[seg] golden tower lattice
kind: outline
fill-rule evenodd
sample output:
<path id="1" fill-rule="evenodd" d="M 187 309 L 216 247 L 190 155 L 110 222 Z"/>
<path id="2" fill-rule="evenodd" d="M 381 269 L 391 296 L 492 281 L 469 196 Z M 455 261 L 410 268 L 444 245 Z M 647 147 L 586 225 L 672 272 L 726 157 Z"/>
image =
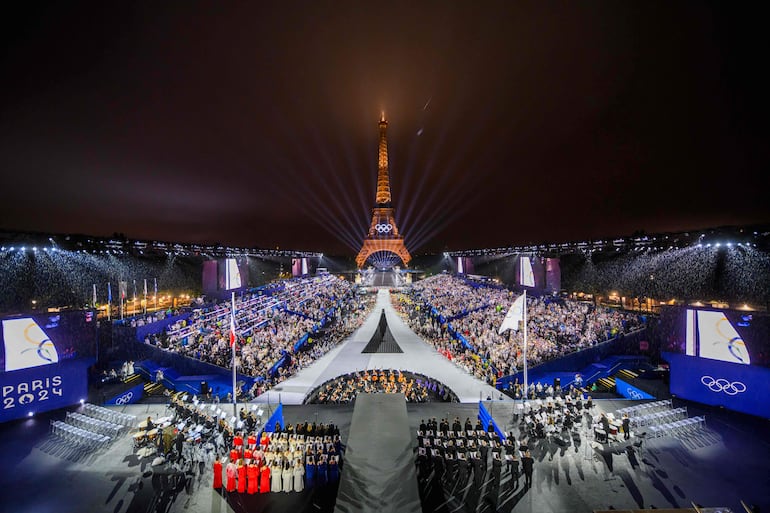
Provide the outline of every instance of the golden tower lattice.
<path id="1" fill-rule="evenodd" d="M 411 257 L 404 243 L 404 238 L 399 233 L 394 216 L 394 210 L 391 204 L 391 196 L 388 165 L 387 142 L 387 122 L 383 113 L 379 125 L 378 172 L 375 206 L 372 210 L 372 218 L 369 231 L 356 258 L 357 268 L 362 268 L 370 256 L 378 252 L 388 252 L 393 253 L 399 257 L 405 266 L 409 263 Z"/>

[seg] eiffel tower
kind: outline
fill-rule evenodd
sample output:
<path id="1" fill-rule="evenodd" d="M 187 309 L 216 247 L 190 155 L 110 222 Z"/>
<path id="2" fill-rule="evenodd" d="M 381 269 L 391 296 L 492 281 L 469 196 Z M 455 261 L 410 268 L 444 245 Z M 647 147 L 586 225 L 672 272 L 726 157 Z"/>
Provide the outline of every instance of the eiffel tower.
<path id="1" fill-rule="evenodd" d="M 356 262 L 359 269 L 363 267 L 367 260 L 374 254 L 380 252 L 388 252 L 397 255 L 406 267 L 410 261 L 411 257 L 404 243 L 404 238 L 399 233 L 394 216 L 394 210 L 391 204 L 391 197 L 388 167 L 387 142 L 387 122 L 383 113 L 379 125 L 378 175 L 375 207 L 372 210 L 372 218 L 369 231 L 356 258 Z"/>

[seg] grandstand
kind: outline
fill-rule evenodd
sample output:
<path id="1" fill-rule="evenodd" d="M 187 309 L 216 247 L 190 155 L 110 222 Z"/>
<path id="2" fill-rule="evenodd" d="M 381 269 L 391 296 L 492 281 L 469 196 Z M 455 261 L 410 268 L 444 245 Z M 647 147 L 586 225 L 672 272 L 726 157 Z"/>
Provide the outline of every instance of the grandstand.
<path id="1" fill-rule="evenodd" d="M 100 319 L 95 352 L 85 363 L 95 369 L 81 400 L 88 404 L 33 410 L 31 420 L 7 421 L 2 427 L 6 437 L 34 450 L 11 461 L 36 469 L 31 474 L 42 480 L 63 457 L 73 469 L 90 460 L 108 477 L 131 471 L 110 455 L 132 453 L 129 459 L 165 481 L 151 496 L 129 491 L 122 498 L 138 509 L 149 501 L 167 500 L 171 511 L 181 508 L 181 496 L 172 489 L 186 472 L 179 462 L 149 465 L 157 450 L 110 420 L 122 414 L 165 419 L 172 397 L 199 419 L 199 424 L 251 425 L 266 430 L 307 421 L 339 426 L 342 448 L 358 424 L 352 421 L 358 394 L 407 393 L 407 427 L 412 434 L 421 511 L 587 511 L 604 508 L 639 508 L 646 505 L 687 507 L 690 496 L 701 503 L 736 507 L 743 498 L 759 504 L 769 498 L 748 485 L 727 489 L 709 475 L 688 476 L 687 465 L 714 468 L 735 451 L 743 461 L 760 463 L 766 457 L 755 449 L 768 426 L 758 424 L 752 405 L 734 407 L 755 416 L 747 417 L 706 401 L 689 400 L 673 387 L 663 351 L 677 351 L 687 333 L 676 327 L 684 314 L 698 320 L 703 331 L 707 319 L 696 312 L 719 310 L 746 339 L 767 329 L 762 305 L 767 299 L 767 243 L 758 235 L 717 247 L 699 235 L 694 246 L 658 246 L 669 235 L 653 236 L 650 243 L 580 246 L 468 251 L 441 258 L 442 268 L 415 269 L 418 279 L 393 278 L 399 288 L 378 287 L 371 279 L 348 279 L 326 272 L 287 277 L 293 258 L 314 258 L 310 253 L 245 254 L 245 281 L 239 289 L 206 295 L 201 290 L 202 267 L 215 256 L 138 254 L 133 242 L 104 250 L 95 242 L 86 250 L 30 246 L 15 234 L 14 247 L 3 246 L 6 283 L 3 305 L 12 305 L 23 258 L 25 271 L 44 279 L 51 292 L 32 291 L 40 310 L 55 306 L 57 311 L 91 312 Z M 190 472 L 199 481 L 187 492 L 198 501 L 192 511 L 209 511 L 211 501 L 224 500 L 235 511 L 263 511 L 271 507 L 334 510 L 337 488 L 326 485 L 299 493 L 265 497 L 211 492 L 211 459 L 220 446 L 205 427 L 189 436 L 189 427 L 177 428 L 186 434 L 182 454 L 204 465 Z M 534 488 L 521 488 L 507 464 L 497 470 L 492 442 L 488 469 L 476 464 L 466 435 L 456 455 L 472 463 L 457 465 L 445 448 L 430 460 L 433 447 L 417 434 L 424 422 L 435 417 L 450 425 L 454 418 L 494 430 L 502 457 L 509 438 L 527 447 L 535 459 Z M 126 274 L 113 282 L 115 297 L 121 291 L 119 282 L 140 283 L 138 295 L 144 297 L 143 283 L 159 265 L 165 268 L 156 293 L 153 286 L 146 296 L 189 293 L 191 300 L 154 308 L 150 300 L 134 315 L 103 304 L 114 263 Z M 522 254 L 529 258 L 535 282 L 528 289 L 528 388 L 524 388 L 522 331 L 499 334 L 498 328 L 521 291 Z M 540 257 L 562 261 L 559 292 L 546 287 L 546 271 L 538 268 Z M 105 480 L 97 477 L 88 489 L 89 496 L 114 508 Z M 71 284 L 75 275 L 83 288 L 80 301 L 60 304 L 67 295 L 54 289 Z M 637 297 L 661 293 L 654 301 L 612 303 L 610 292 Z M 740 273 L 760 278 L 749 287 L 727 286 Z M 749 425 L 755 430 L 735 447 L 731 432 Z M 477 273 L 458 273 L 453 258 L 461 255 Z M 633 412 L 629 439 L 625 439 L 620 417 Z M 346 479 L 344 500 L 355 502 L 356 486 Z M 653 289 L 640 276 L 649 273 L 664 282 Z M 692 278 L 703 269 L 721 273 L 721 278 Z M 30 318 L 46 329 L 45 312 L 32 312 Z M 695 286 L 673 303 L 664 295 Z M 752 348 L 749 353 L 760 372 L 766 363 Z M 51 495 L 67 501 L 69 491 L 57 487 Z M 31 493 L 22 508 L 42 507 Z M 234 354 L 237 406 L 232 411 Z M 613 416 L 606 430 L 598 419 L 603 415 Z M 274 269 L 270 279 L 253 269 Z M 175 457 L 171 433 L 167 457 Z M 231 325 L 235 327 L 234 348 L 230 343 Z M 63 444 L 74 444 L 77 450 L 66 452 Z M 710 261 L 715 258 L 722 262 L 716 271 Z M 25 422 L 33 428 L 20 434 Z"/>

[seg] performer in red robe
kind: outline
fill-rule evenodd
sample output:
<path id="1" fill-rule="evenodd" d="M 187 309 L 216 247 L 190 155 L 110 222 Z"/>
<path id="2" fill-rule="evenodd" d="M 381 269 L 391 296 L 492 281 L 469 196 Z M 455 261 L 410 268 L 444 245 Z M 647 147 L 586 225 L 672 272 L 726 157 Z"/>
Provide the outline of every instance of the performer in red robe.
<path id="1" fill-rule="evenodd" d="M 247 448 L 244 452 L 244 460 L 245 458 L 247 465 L 253 458 L 253 452 L 251 449 Z"/>
<path id="2" fill-rule="evenodd" d="M 238 493 L 245 493 L 246 489 L 246 468 L 241 459 L 238 464 L 237 470 L 238 478 L 237 489 Z"/>
<path id="3" fill-rule="evenodd" d="M 230 451 L 229 458 L 231 462 L 236 462 L 240 457 L 240 453 L 235 449 L 233 449 Z"/>
<path id="4" fill-rule="evenodd" d="M 243 447 L 243 437 L 240 431 L 234 436 L 233 440 L 233 444 L 236 450 L 240 452 L 242 451 Z"/>
<path id="5" fill-rule="evenodd" d="M 270 442 L 270 439 L 266 431 L 261 434 L 260 445 L 262 445 L 263 451 L 266 450 Z"/>
<path id="6" fill-rule="evenodd" d="M 253 450 L 255 448 L 256 444 L 256 437 L 254 433 L 250 433 L 247 438 L 247 446 Z"/>
<path id="7" fill-rule="evenodd" d="M 223 483 L 222 476 L 222 464 L 218 455 L 215 459 L 213 466 L 213 475 L 214 473 L 213 482 L 213 488 L 218 489 L 222 488 Z"/>
<path id="8" fill-rule="evenodd" d="M 257 468 L 257 466 L 252 463 L 251 465 L 246 465 L 246 476 L 249 481 L 248 487 L 247 487 L 249 495 L 254 495 L 259 488 L 259 471 Z"/>
<path id="9" fill-rule="evenodd" d="M 270 467 L 266 464 L 261 467 L 260 474 L 260 484 L 259 493 L 268 493 L 270 490 Z"/>
<path id="10" fill-rule="evenodd" d="M 226 489 L 229 493 L 235 491 L 236 487 L 236 480 L 237 470 L 235 465 L 231 460 L 226 467 L 226 472 L 227 480 Z"/>

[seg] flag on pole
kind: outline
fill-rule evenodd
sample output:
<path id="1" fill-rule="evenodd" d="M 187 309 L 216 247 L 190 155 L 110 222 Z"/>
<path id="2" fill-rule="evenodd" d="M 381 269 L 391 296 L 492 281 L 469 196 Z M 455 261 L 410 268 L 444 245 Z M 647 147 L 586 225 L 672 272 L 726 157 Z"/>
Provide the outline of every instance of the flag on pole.
<path id="1" fill-rule="evenodd" d="M 234 317 L 234 302 L 231 311 L 230 336 L 230 346 L 234 346 L 236 338 L 235 324 Z"/>
<path id="2" fill-rule="evenodd" d="M 511 306 L 499 328 L 498 333 L 501 334 L 510 328 L 517 332 L 519 329 L 519 322 L 523 321 L 524 317 L 525 299 L 525 295 L 523 294 L 517 298 Z"/>

